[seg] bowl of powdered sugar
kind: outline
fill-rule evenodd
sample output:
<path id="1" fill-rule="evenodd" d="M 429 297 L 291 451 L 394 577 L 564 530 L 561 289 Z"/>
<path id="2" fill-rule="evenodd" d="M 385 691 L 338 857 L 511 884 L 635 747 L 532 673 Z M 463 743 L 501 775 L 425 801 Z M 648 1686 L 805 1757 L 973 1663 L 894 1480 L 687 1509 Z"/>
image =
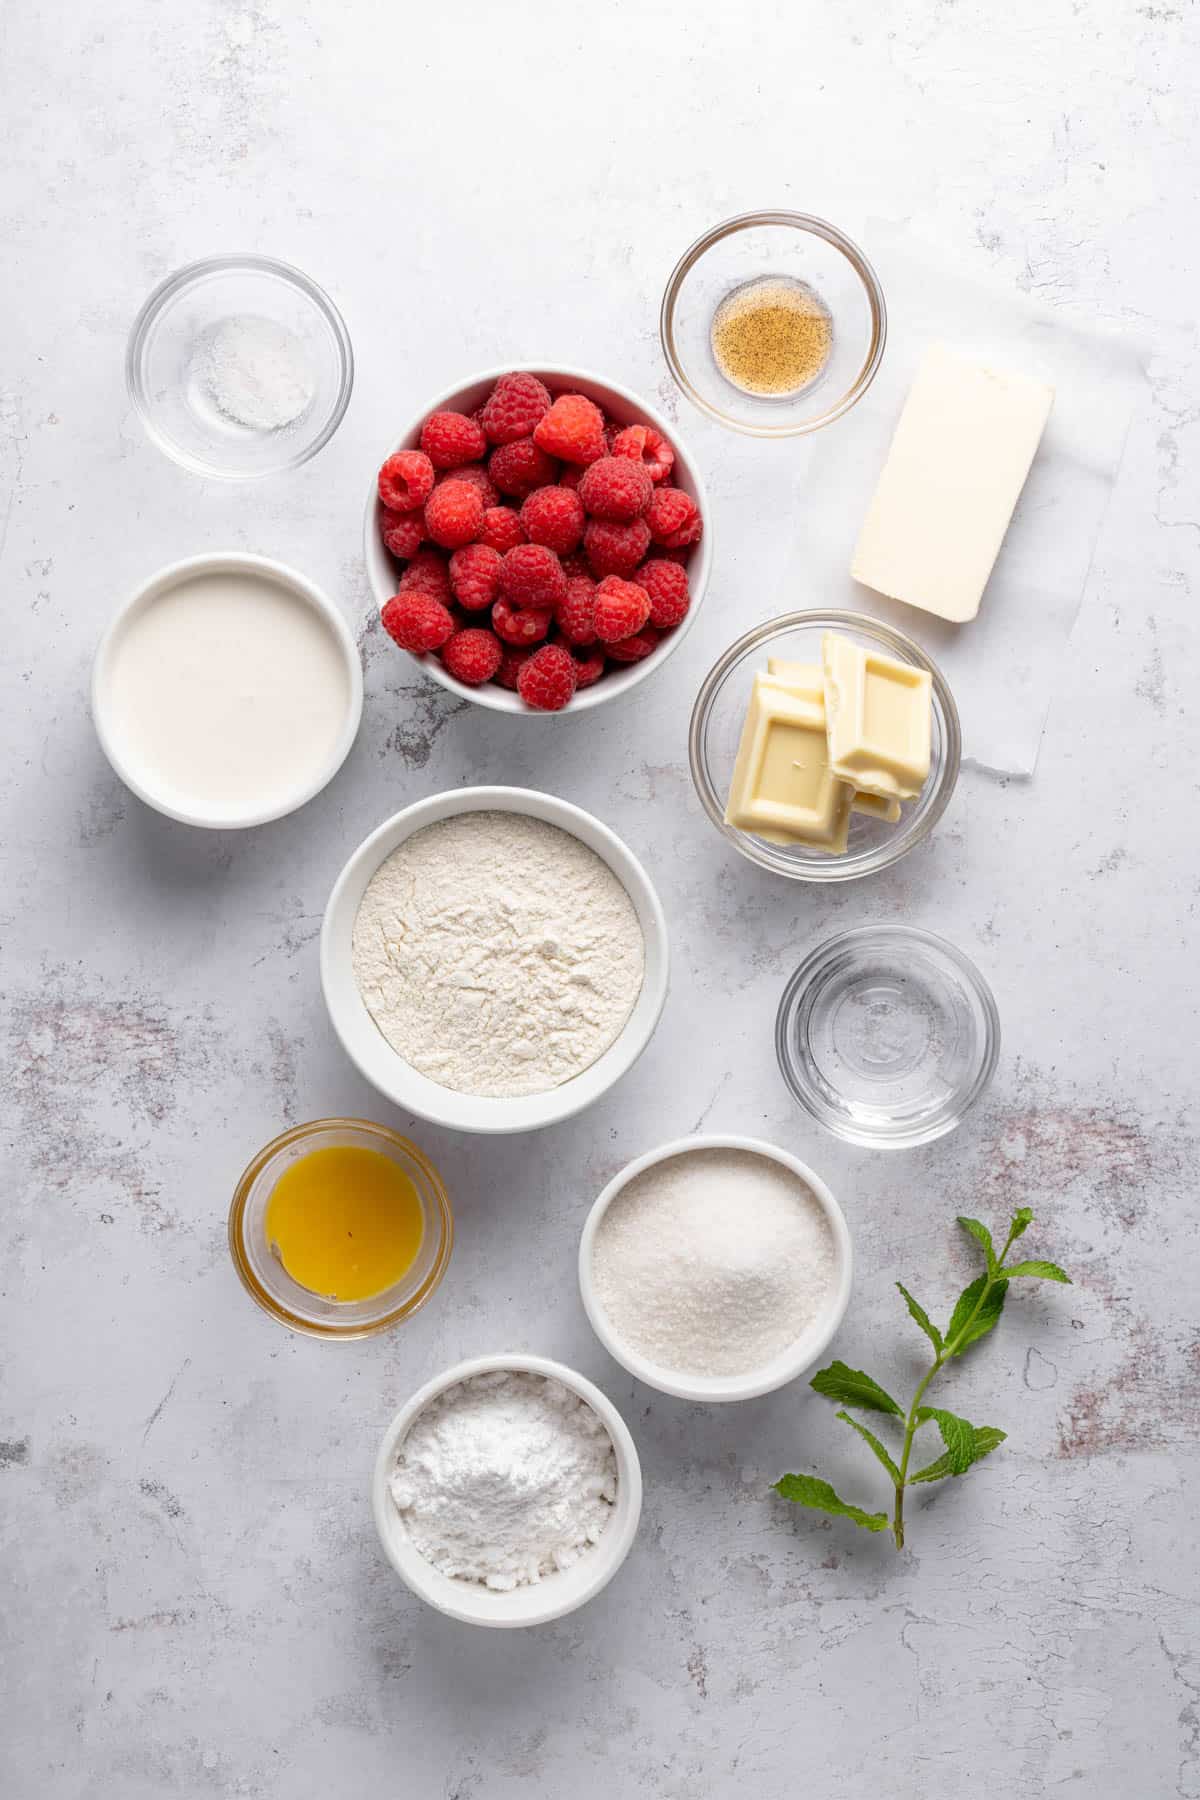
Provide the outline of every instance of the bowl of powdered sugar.
<path id="1" fill-rule="evenodd" d="M 444 1372 L 421 1388 L 393 1420 L 380 1445 L 373 1478 L 372 1508 L 383 1549 L 394 1569 L 420 1599 L 453 1618 L 498 1629 L 543 1623 L 573 1611 L 600 1592 L 622 1565 L 636 1534 L 643 1490 L 634 1441 L 615 1407 L 593 1384 L 559 1363 L 535 1356 L 506 1354 L 470 1359 Z"/>
<path id="2" fill-rule="evenodd" d="M 832 1193 L 812 1170 L 787 1152 L 754 1139 L 732 1136 L 702 1136 L 671 1142 L 633 1161 L 599 1196 L 585 1224 L 578 1260 L 582 1300 L 597 1336 L 620 1364 L 650 1386 L 683 1399 L 720 1402 L 751 1398 L 783 1386 L 805 1372 L 823 1354 L 845 1315 L 852 1282 L 852 1247 L 846 1220 Z"/>

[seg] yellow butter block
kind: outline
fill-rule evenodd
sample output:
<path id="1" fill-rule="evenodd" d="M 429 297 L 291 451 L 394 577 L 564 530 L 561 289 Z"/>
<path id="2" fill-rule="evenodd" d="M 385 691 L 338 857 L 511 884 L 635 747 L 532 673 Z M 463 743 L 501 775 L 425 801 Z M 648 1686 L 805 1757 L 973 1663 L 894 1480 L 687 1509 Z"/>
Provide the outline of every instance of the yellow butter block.
<path id="1" fill-rule="evenodd" d="M 929 775 L 931 759 L 932 695 L 930 673 L 860 645 L 835 632 L 826 632 L 821 639 L 830 768 L 834 775 L 888 801 L 917 797 Z"/>
<path id="2" fill-rule="evenodd" d="M 846 849 L 853 787 L 835 776 L 830 767 L 823 703 L 798 695 L 762 674 L 756 674 L 725 811 L 726 822 L 749 833 L 780 832 L 790 839 L 838 854 Z"/>

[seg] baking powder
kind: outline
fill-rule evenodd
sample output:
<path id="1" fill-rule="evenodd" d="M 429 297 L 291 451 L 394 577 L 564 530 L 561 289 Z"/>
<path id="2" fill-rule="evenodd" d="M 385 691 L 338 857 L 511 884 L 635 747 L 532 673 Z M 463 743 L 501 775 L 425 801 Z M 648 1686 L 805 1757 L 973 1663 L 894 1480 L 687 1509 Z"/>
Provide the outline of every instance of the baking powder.
<path id="1" fill-rule="evenodd" d="M 526 1371 L 497 1371 L 471 1377 L 440 1394 L 420 1413 L 400 1446 L 389 1488 L 414 1547 L 442 1574 L 505 1592 L 571 1566 L 598 1540 L 611 1519 L 617 1491 L 617 1464 L 611 1438 L 594 1409 L 559 1381 Z"/>
<path id="2" fill-rule="evenodd" d="M 632 900 L 609 866 L 579 839 L 539 819 L 516 813 L 484 811 L 459 815 L 422 829 L 405 842 L 377 869 L 362 898 L 353 933 L 353 972 L 366 1006 L 389 1044 L 414 1067 L 444 1087 L 472 1095 L 517 1096 L 550 1091 L 588 1068 L 620 1034 L 639 996 L 644 975 L 644 941 Z"/>

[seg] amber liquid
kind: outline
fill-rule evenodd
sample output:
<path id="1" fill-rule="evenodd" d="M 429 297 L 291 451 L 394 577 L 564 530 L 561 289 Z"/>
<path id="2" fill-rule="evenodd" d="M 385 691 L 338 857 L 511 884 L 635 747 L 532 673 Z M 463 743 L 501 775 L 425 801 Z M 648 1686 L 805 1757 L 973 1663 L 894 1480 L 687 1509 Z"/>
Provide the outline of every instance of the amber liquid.
<path id="1" fill-rule="evenodd" d="M 267 1240 L 291 1278 L 310 1292 L 342 1303 L 370 1298 L 400 1281 L 418 1257 L 424 1234 L 424 1216 L 418 1191 L 408 1174 L 383 1153 L 361 1146 L 336 1146 L 309 1152 L 290 1166 L 279 1179 L 267 1203 L 265 1225 Z"/>
<path id="2" fill-rule="evenodd" d="M 725 378 L 744 392 L 763 397 L 788 397 L 810 385 L 826 366 L 832 348 L 832 317 L 811 287 L 789 277 L 763 277 L 740 286 L 722 300 L 714 316 L 711 329 L 711 344 L 716 361 Z"/>

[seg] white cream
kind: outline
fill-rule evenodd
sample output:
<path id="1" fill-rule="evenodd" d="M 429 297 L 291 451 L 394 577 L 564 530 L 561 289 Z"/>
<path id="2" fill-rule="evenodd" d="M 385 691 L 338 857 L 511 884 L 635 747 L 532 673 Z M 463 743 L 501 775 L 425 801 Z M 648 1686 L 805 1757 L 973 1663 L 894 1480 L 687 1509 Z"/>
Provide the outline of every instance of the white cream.
<path id="1" fill-rule="evenodd" d="M 189 576 L 132 612 L 117 633 L 108 656 L 104 718 L 114 751 L 133 780 L 169 808 L 204 819 L 239 820 L 282 812 L 328 773 L 352 705 L 351 679 L 335 629 L 312 604 L 266 572 L 233 569 Z"/>

